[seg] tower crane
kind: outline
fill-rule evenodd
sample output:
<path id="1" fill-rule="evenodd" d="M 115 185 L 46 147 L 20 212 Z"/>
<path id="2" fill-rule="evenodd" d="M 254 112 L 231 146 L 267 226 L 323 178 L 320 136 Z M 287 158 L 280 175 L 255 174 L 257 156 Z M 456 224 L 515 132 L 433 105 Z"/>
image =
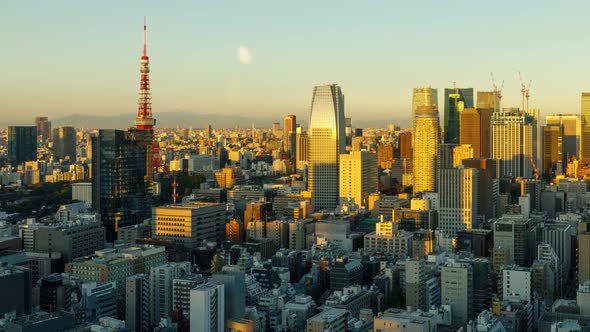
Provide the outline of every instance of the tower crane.
<path id="1" fill-rule="evenodd" d="M 498 89 L 498 86 L 494 77 L 494 76 L 493 72 L 490 73 L 492 85 L 493 87 L 493 91 L 496 93 L 498 100 L 501 106 L 502 92 L 504 85 L 504 79 L 501 83 L 500 87 Z"/>

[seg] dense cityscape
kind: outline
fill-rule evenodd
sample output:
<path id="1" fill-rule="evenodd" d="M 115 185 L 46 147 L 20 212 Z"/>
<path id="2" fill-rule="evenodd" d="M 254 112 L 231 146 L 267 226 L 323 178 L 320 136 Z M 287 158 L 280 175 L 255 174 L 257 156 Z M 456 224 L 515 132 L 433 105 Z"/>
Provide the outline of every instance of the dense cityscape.
<path id="1" fill-rule="evenodd" d="M 520 78 L 521 105 L 502 105 L 503 84 L 492 76 L 489 91 L 479 91 L 454 84 L 440 92 L 432 87 L 409 88 L 407 98 L 412 100 L 411 126 L 384 123 L 382 128 L 360 128 L 345 112 L 345 88 L 333 83 L 310 86 L 311 107 L 308 120 L 289 114 L 268 114 L 273 123 L 271 128 L 244 127 L 214 128 L 208 124 L 197 127 L 160 128 L 157 122 L 158 110 L 153 110 L 145 23 L 140 64 L 137 118 L 126 130 L 69 126 L 52 127 L 51 116 L 41 113 L 27 126 L 8 126 L 0 135 L 0 331 L 232 331 L 383 332 L 490 331 L 590 331 L 590 92 L 580 92 L 580 113 L 540 115 L 540 110 L 528 106 L 532 93 L 531 82 Z"/>

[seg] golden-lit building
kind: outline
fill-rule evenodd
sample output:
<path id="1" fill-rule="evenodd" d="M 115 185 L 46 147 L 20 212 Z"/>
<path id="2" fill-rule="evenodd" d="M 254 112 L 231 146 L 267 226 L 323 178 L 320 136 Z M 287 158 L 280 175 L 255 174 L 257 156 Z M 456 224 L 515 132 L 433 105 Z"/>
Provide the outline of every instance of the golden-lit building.
<path id="1" fill-rule="evenodd" d="M 216 182 L 219 187 L 224 188 L 230 189 L 234 186 L 236 182 L 240 177 L 240 172 L 239 168 L 228 167 L 222 169 L 218 172 L 215 173 L 215 178 Z"/>
<path id="2" fill-rule="evenodd" d="M 235 244 L 242 244 L 244 237 L 244 223 L 237 219 L 233 219 L 225 224 L 225 235 L 226 235 L 225 239 Z"/>
<path id="3" fill-rule="evenodd" d="M 378 191 L 378 174 L 377 155 L 366 151 L 354 150 L 347 154 L 340 154 L 339 186 L 340 198 L 345 198 L 353 201 L 360 206 L 366 206 L 368 197 L 370 194 Z"/>
<path id="4" fill-rule="evenodd" d="M 466 159 L 474 158 L 474 150 L 471 146 L 471 145 L 462 144 L 457 146 L 453 148 L 453 168 L 455 168 L 463 164 L 463 160 Z"/>
<path id="5" fill-rule="evenodd" d="M 231 319 L 226 321 L 226 330 L 229 332 L 254 332 L 255 330 L 255 326 L 254 321 L 245 319 L 233 320 Z"/>
<path id="6" fill-rule="evenodd" d="M 181 244 L 188 248 L 194 248 L 199 246 L 203 241 L 220 243 L 223 240 L 226 217 L 226 211 L 225 204 L 217 203 L 193 202 L 193 203 L 171 206 L 153 208 L 153 239 L 169 241 L 176 244 Z"/>
<path id="7" fill-rule="evenodd" d="M 433 105 L 429 106 L 421 106 L 416 109 L 414 121 L 413 136 L 413 144 L 414 148 L 413 161 L 413 192 L 416 193 L 436 191 L 436 168 L 440 134 L 439 133 L 439 119 L 437 107 Z"/>

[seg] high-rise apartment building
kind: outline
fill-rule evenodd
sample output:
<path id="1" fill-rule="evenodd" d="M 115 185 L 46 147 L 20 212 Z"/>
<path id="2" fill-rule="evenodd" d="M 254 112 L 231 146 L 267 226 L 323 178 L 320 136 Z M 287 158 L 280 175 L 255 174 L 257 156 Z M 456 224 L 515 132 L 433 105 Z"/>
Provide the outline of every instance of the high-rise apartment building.
<path id="1" fill-rule="evenodd" d="M 542 128 L 543 141 L 542 145 L 543 153 L 542 161 L 543 159 L 543 172 L 549 176 L 559 174 L 564 171 L 563 140 L 563 127 L 559 124 L 550 124 L 552 125 L 547 125 Z"/>
<path id="2" fill-rule="evenodd" d="M 76 143 L 77 139 L 76 130 L 72 127 L 61 127 L 53 129 L 53 151 L 54 157 L 58 160 L 63 160 L 68 159 L 72 162 L 75 162 L 77 154 L 76 149 Z"/>
<path id="3" fill-rule="evenodd" d="M 459 140 L 461 145 L 468 144 L 473 148 L 475 158 L 490 158 L 490 135 L 492 110 L 485 108 L 480 109 L 468 108 L 463 110 L 460 116 L 460 138 Z"/>
<path id="4" fill-rule="evenodd" d="M 130 331 L 145 332 L 149 331 L 150 323 L 150 307 L 151 303 L 150 299 L 150 287 L 149 276 L 145 274 L 138 274 L 126 278 L 125 285 L 125 320 Z"/>
<path id="5" fill-rule="evenodd" d="M 439 212 L 439 227 L 448 237 L 456 237 L 458 231 L 465 229 L 470 229 L 475 225 L 479 205 L 478 170 L 471 168 L 467 168 L 461 167 L 449 169 L 440 169 L 439 188 L 440 207 Z"/>
<path id="6" fill-rule="evenodd" d="M 582 92 L 581 99 L 581 126 L 582 130 L 581 145 L 582 152 L 581 153 L 581 161 L 586 161 L 590 160 L 590 92 Z"/>
<path id="7" fill-rule="evenodd" d="M 459 144 L 460 140 L 460 116 L 465 108 L 474 108 L 473 88 L 445 88 L 444 95 L 444 143 Z"/>
<path id="8" fill-rule="evenodd" d="M 43 141 L 47 141 L 51 136 L 52 132 L 51 127 L 51 121 L 48 120 L 48 117 L 44 116 L 38 116 L 36 117 L 35 118 L 35 125 L 37 129 L 37 135 L 41 136 Z"/>
<path id="9" fill-rule="evenodd" d="M 169 317 L 170 313 L 175 309 L 172 305 L 173 301 L 173 280 L 190 274 L 191 263 L 187 261 L 188 262 L 172 262 L 158 266 L 152 268 L 150 272 L 150 295 L 151 299 L 150 314 L 152 324 L 156 324 L 163 318 Z"/>
<path id="10" fill-rule="evenodd" d="M 431 191 L 436 191 L 436 169 L 438 152 L 439 136 L 439 123 L 438 110 L 434 105 L 428 106 L 420 106 L 415 111 L 414 126 L 412 135 L 414 144 L 413 159 L 413 192 L 416 193 Z"/>
<path id="11" fill-rule="evenodd" d="M 334 209 L 338 204 L 339 176 L 338 172 L 339 164 L 339 155 L 345 153 L 344 122 L 344 99 L 340 87 L 335 84 L 328 84 L 315 87 L 313 92 L 309 130 L 309 188 L 313 195 L 313 205 L 315 209 Z"/>
<path id="12" fill-rule="evenodd" d="M 348 154 L 340 154 L 339 185 L 340 199 L 352 200 L 360 206 L 367 206 L 367 199 L 370 194 L 378 191 L 378 175 L 377 154 L 366 151 L 353 150 Z"/>
<path id="13" fill-rule="evenodd" d="M 150 217 L 150 203 L 148 195 L 149 185 L 146 178 L 146 149 L 142 142 L 135 139 L 131 132 L 111 129 L 101 129 L 98 136 L 93 139 L 92 187 L 93 193 L 93 209 L 100 214 L 101 220 L 106 229 L 106 238 L 108 242 L 113 242 L 117 237 L 118 228 L 130 225 L 142 223 L 145 219 Z"/>
<path id="14" fill-rule="evenodd" d="M 7 140 L 8 158 L 11 163 L 16 166 L 24 163 L 28 161 L 33 161 L 37 160 L 37 127 L 33 126 L 8 126 Z"/>
<path id="15" fill-rule="evenodd" d="M 224 285 L 216 282 L 209 282 L 192 289 L 190 293 L 190 303 L 191 308 L 190 319 L 190 331 L 216 332 L 225 332 Z"/>
<path id="16" fill-rule="evenodd" d="M 537 159 L 537 120 L 534 114 L 517 109 L 504 109 L 500 112 L 494 113 L 492 117 L 492 158 L 500 161 L 500 176 L 524 177 L 529 178 L 533 176 L 534 170 L 534 165 Z"/>

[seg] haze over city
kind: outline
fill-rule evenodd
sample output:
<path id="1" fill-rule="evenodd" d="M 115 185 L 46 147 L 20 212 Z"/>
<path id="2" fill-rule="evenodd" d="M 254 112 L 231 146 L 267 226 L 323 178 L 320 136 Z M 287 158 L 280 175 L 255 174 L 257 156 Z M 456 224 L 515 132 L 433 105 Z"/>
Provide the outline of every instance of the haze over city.
<path id="1" fill-rule="evenodd" d="M 3 112 L 2 124 L 24 124 L 41 111 L 56 120 L 75 114 L 95 116 L 126 115 L 129 122 L 135 117 L 136 60 L 141 38 L 137 27 L 146 15 L 150 26 L 148 48 L 151 53 L 154 107 L 162 121 L 172 112 L 171 120 L 161 124 L 176 126 L 174 112 L 249 116 L 235 124 L 250 126 L 252 121 L 268 127 L 271 121 L 265 115 L 295 114 L 305 123 L 309 117 L 311 87 L 326 82 L 338 82 L 345 92 L 347 115 L 369 127 L 388 121 L 410 125 L 412 88 L 417 86 L 448 87 L 472 87 L 478 90 L 491 90 L 490 72 L 494 72 L 497 82 L 505 81 L 503 106 L 520 106 L 520 84 L 517 71 L 521 71 L 525 81 L 532 80 L 531 107 L 540 109 L 542 114 L 580 112 L 579 93 L 588 89 L 589 68 L 585 65 L 590 54 L 590 23 L 585 16 L 589 6 L 585 1 L 558 3 L 547 1 L 495 2 L 452 1 L 399 2 L 395 1 L 299 1 L 295 3 L 270 1 L 172 1 L 104 1 L 93 3 L 74 1 L 37 1 L 34 6 L 24 1 L 6 1 L 1 4 L 0 32 L 3 67 L 0 82 L 0 108 Z M 220 125 L 233 126 L 231 119 Z M 192 125 L 203 126 L 197 119 Z"/>

